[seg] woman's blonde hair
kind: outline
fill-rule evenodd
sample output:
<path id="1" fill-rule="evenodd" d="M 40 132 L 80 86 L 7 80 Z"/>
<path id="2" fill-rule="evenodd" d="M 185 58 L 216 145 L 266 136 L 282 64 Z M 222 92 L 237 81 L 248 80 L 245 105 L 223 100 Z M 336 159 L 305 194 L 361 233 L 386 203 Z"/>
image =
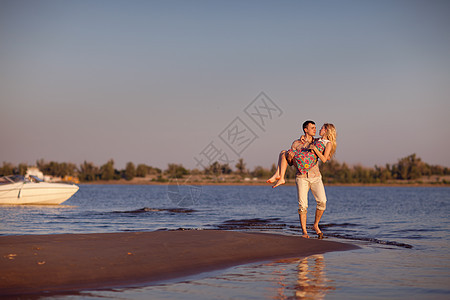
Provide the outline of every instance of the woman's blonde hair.
<path id="1" fill-rule="evenodd" d="M 329 158 L 331 161 L 331 159 L 334 155 L 336 151 L 337 145 L 337 136 L 336 129 L 334 125 L 330 123 L 326 123 L 323 125 L 326 131 L 326 132 L 324 137 L 330 141 L 332 146 Z"/>

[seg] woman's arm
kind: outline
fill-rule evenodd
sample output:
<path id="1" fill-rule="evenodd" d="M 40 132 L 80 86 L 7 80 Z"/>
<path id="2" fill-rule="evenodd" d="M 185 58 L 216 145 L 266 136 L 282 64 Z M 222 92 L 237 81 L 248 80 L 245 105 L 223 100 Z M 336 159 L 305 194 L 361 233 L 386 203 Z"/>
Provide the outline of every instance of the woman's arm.
<path id="1" fill-rule="evenodd" d="M 314 151 L 316 155 L 320 158 L 323 163 L 324 163 L 330 159 L 330 155 L 332 146 L 331 143 L 327 143 L 326 147 L 323 154 L 313 145 L 310 146 L 310 149 Z"/>

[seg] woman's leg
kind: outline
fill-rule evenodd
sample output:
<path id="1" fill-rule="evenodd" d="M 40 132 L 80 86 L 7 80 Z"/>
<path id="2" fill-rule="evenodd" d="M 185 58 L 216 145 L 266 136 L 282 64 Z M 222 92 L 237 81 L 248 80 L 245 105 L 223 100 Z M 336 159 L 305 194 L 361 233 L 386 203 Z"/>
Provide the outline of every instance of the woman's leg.
<path id="1" fill-rule="evenodd" d="M 287 153 L 285 150 L 283 155 L 280 155 L 279 172 L 279 177 L 277 183 L 272 187 L 274 188 L 280 185 L 285 184 L 285 175 L 288 165 L 288 163 L 286 157 Z"/>
<path id="2" fill-rule="evenodd" d="M 280 168 L 283 159 L 286 160 L 285 156 L 287 151 L 283 150 L 284 151 L 281 151 L 279 155 L 277 167 L 276 171 L 273 176 L 266 181 L 268 183 L 273 183 L 277 180 L 280 179 L 281 175 L 280 177 L 281 171 L 281 166 Z"/>

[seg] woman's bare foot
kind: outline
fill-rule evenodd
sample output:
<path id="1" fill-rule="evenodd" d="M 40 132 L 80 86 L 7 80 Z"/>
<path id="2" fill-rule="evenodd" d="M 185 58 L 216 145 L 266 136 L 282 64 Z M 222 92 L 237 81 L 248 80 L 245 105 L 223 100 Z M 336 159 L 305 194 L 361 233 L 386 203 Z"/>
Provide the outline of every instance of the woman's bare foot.
<path id="1" fill-rule="evenodd" d="M 305 233 L 301 236 L 304 238 L 310 238 L 308 234 L 306 233 Z"/>
<path id="2" fill-rule="evenodd" d="M 270 183 L 274 183 L 275 181 L 280 179 L 280 176 L 279 176 L 276 174 L 274 175 L 265 182 Z"/>
<path id="3" fill-rule="evenodd" d="M 281 177 L 273 187 L 274 188 L 283 184 L 285 184 L 285 180 L 282 178 Z"/>

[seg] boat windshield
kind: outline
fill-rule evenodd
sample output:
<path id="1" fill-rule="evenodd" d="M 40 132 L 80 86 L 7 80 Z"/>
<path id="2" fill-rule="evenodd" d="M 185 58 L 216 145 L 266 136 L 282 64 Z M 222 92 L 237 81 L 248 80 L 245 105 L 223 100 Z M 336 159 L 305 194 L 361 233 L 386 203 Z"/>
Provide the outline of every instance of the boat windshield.
<path id="1" fill-rule="evenodd" d="M 24 176 L 20 175 L 11 175 L 9 176 L 5 176 L 0 178 L 0 184 L 7 184 L 21 182 L 25 182 L 29 180 L 26 180 Z"/>
<path id="2" fill-rule="evenodd" d="M 29 175 L 29 181 L 39 183 L 39 182 L 43 182 L 43 180 L 42 180 L 36 176 L 32 175 Z"/>

